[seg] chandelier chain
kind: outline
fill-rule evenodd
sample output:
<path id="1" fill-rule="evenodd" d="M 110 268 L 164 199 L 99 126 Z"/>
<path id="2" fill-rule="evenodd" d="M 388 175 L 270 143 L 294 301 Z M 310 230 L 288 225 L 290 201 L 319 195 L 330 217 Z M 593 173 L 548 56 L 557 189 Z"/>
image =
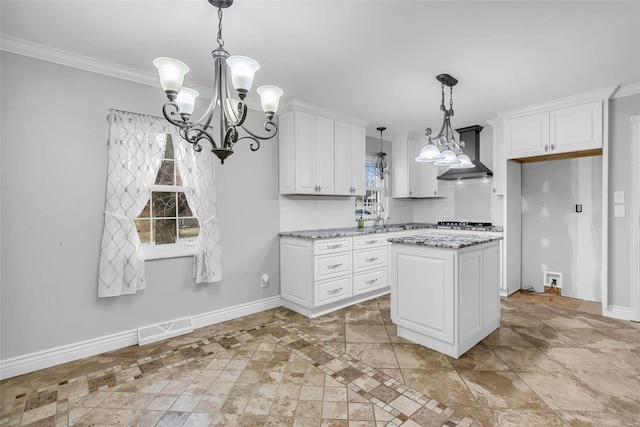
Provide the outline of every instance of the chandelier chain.
<path id="1" fill-rule="evenodd" d="M 444 86 L 445 86 L 444 83 L 441 83 L 441 104 L 440 109 L 441 111 L 445 111 L 446 110 L 445 103 Z"/>
<path id="2" fill-rule="evenodd" d="M 224 45 L 224 41 L 222 37 L 222 19 L 223 13 L 222 8 L 218 8 L 218 15 L 219 23 L 217 37 L 217 41 L 221 49 Z"/>
<path id="3" fill-rule="evenodd" d="M 453 114 L 453 88 L 451 85 L 450 90 L 450 112 L 452 116 Z"/>

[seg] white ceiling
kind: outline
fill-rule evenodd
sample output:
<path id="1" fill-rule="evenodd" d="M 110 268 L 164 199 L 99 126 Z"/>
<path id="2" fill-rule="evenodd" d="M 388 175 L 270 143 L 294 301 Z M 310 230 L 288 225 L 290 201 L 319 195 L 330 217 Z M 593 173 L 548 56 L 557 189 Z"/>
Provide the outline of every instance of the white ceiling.
<path id="1" fill-rule="evenodd" d="M 284 88 L 285 98 L 294 97 L 369 121 L 368 134 L 377 135 L 376 126 L 388 126 L 387 134 L 402 131 L 422 133 L 427 126 L 440 129 L 440 83 L 435 80 L 436 74 L 449 73 L 460 81 L 454 89 L 454 127 L 482 124 L 500 111 L 598 89 L 640 81 L 640 2 L 588 1 L 577 2 L 393 1 L 260 1 L 238 0 L 224 12 L 223 27 L 224 46 L 230 53 L 251 56 L 261 64 L 254 86 L 270 83 Z M 216 47 L 217 10 L 205 0 L 172 1 L 1 1 L 1 34 L 27 40 L 153 73 L 152 59 L 159 56 L 177 57 L 192 67 L 185 83 L 212 84 L 210 51 Z"/>

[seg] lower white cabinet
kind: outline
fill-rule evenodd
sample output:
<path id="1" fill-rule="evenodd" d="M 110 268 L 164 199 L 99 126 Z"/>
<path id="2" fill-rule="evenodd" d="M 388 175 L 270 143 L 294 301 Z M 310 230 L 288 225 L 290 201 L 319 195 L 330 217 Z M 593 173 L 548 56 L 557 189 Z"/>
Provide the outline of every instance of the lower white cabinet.
<path id="1" fill-rule="evenodd" d="M 393 322 L 398 326 L 398 336 L 457 358 L 499 327 L 500 319 L 499 282 L 500 252 L 498 241 L 456 250 L 450 249 L 398 244 L 391 244 L 391 313 Z"/>
<path id="2" fill-rule="evenodd" d="M 388 239 L 391 233 L 381 233 L 344 238 L 312 240 L 294 237 L 280 237 L 281 296 L 286 307 L 306 316 L 313 317 L 368 299 L 388 293 Z"/>

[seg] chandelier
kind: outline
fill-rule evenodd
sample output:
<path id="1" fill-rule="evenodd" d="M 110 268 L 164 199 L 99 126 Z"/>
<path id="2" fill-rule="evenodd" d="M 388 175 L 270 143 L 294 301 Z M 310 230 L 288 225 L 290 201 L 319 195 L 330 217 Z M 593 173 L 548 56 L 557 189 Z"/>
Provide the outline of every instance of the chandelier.
<path id="1" fill-rule="evenodd" d="M 169 100 L 163 107 L 163 115 L 171 123 L 179 128 L 180 135 L 183 139 L 192 144 L 195 151 L 200 152 L 202 148 L 201 141 L 206 140 L 211 144 L 212 150 L 223 164 L 225 159 L 233 153 L 233 146 L 241 139 L 252 139 L 250 150 L 257 151 L 260 147 L 260 141 L 273 138 L 277 132 L 277 125 L 272 121 L 283 93 L 280 88 L 268 85 L 259 87 L 257 91 L 260 96 L 262 108 L 266 115 L 264 126 L 267 136 L 257 135 L 244 127 L 248 109 L 245 98 L 253 83 L 254 76 L 261 66 L 250 57 L 231 55 L 224 48 L 224 41 L 222 37 L 222 9 L 231 6 L 234 0 L 208 0 L 213 6 L 218 8 L 218 29 L 217 38 L 218 46 L 212 53 L 214 64 L 214 87 L 210 105 L 202 117 L 196 121 L 190 121 L 194 108 L 196 98 L 200 95 L 197 91 L 183 86 L 184 77 L 189 71 L 189 67 L 179 60 L 165 57 L 156 58 L 153 63 L 158 70 L 161 85 Z M 218 120 L 218 134 L 214 137 L 211 123 L 218 106 L 220 110 Z M 228 81 L 229 77 L 239 99 L 231 98 Z M 240 135 L 239 129 L 244 131 L 245 135 Z"/>
<path id="2" fill-rule="evenodd" d="M 454 114 L 453 105 L 453 88 L 459 81 L 448 74 L 440 74 L 436 78 L 441 84 L 441 101 L 440 110 L 444 113 L 443 124 L 437 136 L 431 137 L 432 129 L 428 128 L 424 131 L 428 141 L 415 160 L 419 162 L 431 162 L 438 166 L 444 166 L 455 169 L 473 168 L 474 166 L 469 157 L 463 153 L 464 141 L 456 141 L 450 120 Z M 445 105 L 445 85 L 450 88 L 449 108 L 447 109 Z"/>
<path id="3" fill-rule="evenodd" d="M 386 158 L 386 154 L 383 150 L 383 146 L 382 133 L 387 127 L 378 127 L 377 129 L 380 133 L 380 152 L 376 153 L 377 157 L 376 166 L 376 175 L 382 180 L 384 180 L 384 176 L 389 173 L 388 170 L 388 164 Z"/>

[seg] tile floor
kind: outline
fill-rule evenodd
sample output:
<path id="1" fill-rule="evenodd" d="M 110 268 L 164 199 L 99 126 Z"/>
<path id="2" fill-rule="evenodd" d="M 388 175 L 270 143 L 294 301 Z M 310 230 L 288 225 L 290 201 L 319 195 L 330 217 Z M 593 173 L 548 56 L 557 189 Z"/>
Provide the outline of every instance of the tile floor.
<path id="1" fill-rule="evenodd" d="M 502 300 L 502 327 L 457 360 L 397 337 L 391 320 L 388 295 L 311 320 L 283 308 L 275 309 L 198 330 L 191 334 L 141 347 L 134 346 L 50 368 L 0 382 L 0 426 L 26 425 L 31 426 L 215 426 L 219 425 L 260 426 L 494 426 L 640 426 L 640 324 L 610 319 L 592 313 L 594 306 L 575 303 L 575 299 L 516 296 Z"/>

